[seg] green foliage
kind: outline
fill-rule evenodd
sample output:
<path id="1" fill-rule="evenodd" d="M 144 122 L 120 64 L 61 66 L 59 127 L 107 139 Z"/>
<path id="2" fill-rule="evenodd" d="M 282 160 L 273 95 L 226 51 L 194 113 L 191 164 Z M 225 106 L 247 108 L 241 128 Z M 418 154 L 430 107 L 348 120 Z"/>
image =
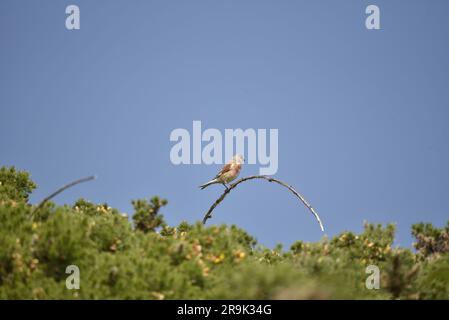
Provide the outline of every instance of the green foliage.
<path id="1" fill-rule="evenodd" d="M 423 263 L 423 269 L 420 273 L 420 275 L 417 280 L 416 286 L 417 298 L 424 299 L 449 299 L 449 254 L 447 253 L 435 260 L 430 262 L 428 261 Z"/>
<path id="2" fill-rule="evenodd" d="M 133 219 L 136 229 L 141 231 L 145 233 L 150 232 L 155 232 L 157 228 L 166 225 L 162 215 L 159 212 L 160 208 L 168 204 L 166 199 L 161 199 L 155 195 L 149 202 L 145 199 L 133 200 L 132 202 L 135 212 L 133 216 Z"/>
<path id="3" fill-rule="evenodd" d="M 30 179 L 29 173 L 22 171 L 18 171 L 13 167 L 0 167 L 0 201 L 8 200 L 17 202 L 18 201 L 28 201 L 29 194 L 37 187 L 35 183 Z"/>
<path id="4" fill-rule="evenodd" d="M 366 223 L 362 233 L 344 232 L 330 239 L 325 238 L 315 243 L 297 241 L 286 251 L 279 245 L 272 249 L 263 247 L 249 234 L 236 226 L 216 225 L 205 227 L 200 223 L 190 224 L 182 221 L 178 226 L 166 226 L 160 211 L 168 202 L 157 197 L 147 200 L 133 200 L 135 211 L 132 224 L 127 216 L 105 204 L 97 204 L 81 199 L 71 206 L 58 206 L 50 202 L 41 208 L 37 214 L 32 214 L 34 207 L 25 202 L 33 186 L 23 173 L 13 171 L 12 176 L 21 176 L 22 183 L 13 183 L 16 179 L 2 179 L 8 181 L 8 189 L 1 189 L 6 200 L 0 202 L 0 299 L 449 299 L 449 254 L 447 250 L 448 227 L 439 229 L 427 224 L 414 225 L 412 232 L 417 240 L 417 253 L 393 246 L 395 225 L 376 225 Z M 378 265 L 381 275 L 381 289 L 369 290 L 364 286 L 368 275 L 365 271 L 368 265 Z M 65 287 L 67 265 L 77 265 L 80 270 L 80 290 L 70 290 Z"/>
<path id="5" fill-rule="evenodd" d="M 445 228 L 441 229 L 436 228 L 430 224 L 419 223 L 412 226 L 412 233 L 416 240 L 415 247 L 419 252 L 422 258 L 428 258 L 434 255 L 444 254 L 449 252 L 449 221 Z"/>

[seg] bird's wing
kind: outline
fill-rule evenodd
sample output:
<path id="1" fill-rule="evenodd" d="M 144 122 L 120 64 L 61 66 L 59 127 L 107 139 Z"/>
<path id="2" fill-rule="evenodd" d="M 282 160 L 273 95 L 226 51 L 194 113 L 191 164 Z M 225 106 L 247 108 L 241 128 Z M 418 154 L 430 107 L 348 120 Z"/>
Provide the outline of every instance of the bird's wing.
<path id="1" fill-rule="evenodd" d="M 223 166 L 223 167 L 216 176 L 215 178 L 217 178 L 224 174 L 225 173 L 231 170 L 232 166 L 232 165 L 233 164 L 229 163 Z"/>

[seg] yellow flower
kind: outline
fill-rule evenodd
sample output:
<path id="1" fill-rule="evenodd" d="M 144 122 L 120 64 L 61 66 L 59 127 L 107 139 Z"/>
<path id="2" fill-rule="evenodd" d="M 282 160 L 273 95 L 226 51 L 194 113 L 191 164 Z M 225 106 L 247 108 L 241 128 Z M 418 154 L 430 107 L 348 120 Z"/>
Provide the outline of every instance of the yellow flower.
<path id="1" fill-rule="evenodd" d="M 163 294 L 159 292 L 151 292 L 151 294 L 155 299 L 160 300 L 164 300 L 165 297 L 164 294 Z"/>
<path id="2" fill-rule="evenodd" d="M 202 246 L 199 244 L 193 244 L 192 249 L 193 247 L 193 252 L 197 255 L 201 254 L 202 250 Z"/>
<path id="3" fill-rule="evenodd" d="M 244 259 L 246 255 L 244 251 L 241 250 L 237 250 L 234 254 L 236 262 L 240 262 L 243 258 Z"/>
<path id="4" fill-rule="evenodd" d="M 37 259 L 32 259 L 30 266 L 31 269 L 36 269 L 39 262 L 39 260 Z"/>
<path id="5" fill-rule="evenodd" d="M 216 264 L 219 264 L 220 263 L 224 260 L 225 256 L 222 252 L 217 258 L 216 256 L 213 262 Z"/>
<path id="6" fill-rule="evenodd" d="M 108 213 L 108 209 L 103 206 L 98 206 L 96 209 L 96 211 L 101 213 L 104 214 Z"/>

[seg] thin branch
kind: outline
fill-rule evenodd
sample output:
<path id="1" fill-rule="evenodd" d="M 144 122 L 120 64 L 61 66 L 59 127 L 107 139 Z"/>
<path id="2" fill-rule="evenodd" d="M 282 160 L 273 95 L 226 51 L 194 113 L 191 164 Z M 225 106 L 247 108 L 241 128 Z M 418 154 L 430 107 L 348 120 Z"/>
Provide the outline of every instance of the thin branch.
<path id="1" fill-rule="evenodd" d="M 214 202 L 205 215 L 203 219 L 203 224 L 205 224 L 207 220 L 212 217 L 212 212 L 224 199 L 230 192 L 232 190 L 238 185 L 243 182 L 254 179 L 262 179 L 266 180 L 270 182 L 274 182 L 286 188 L 292 192 L 309 210 L 313 214 L 320 225 L 320 229 L 324 232 L 324 228 L 320 218 L 316 211 L 314 209 L 301 194 L 300 194 L 291 186 L 279 180 L 272 177 L 260 175 L 258 176 L 251 176 L 242 178 L 237 181 L 229 186 L 229 188 L 225 190 L 221 196 Z"/>
<path id="2" fill-rule="evenodd" d="M 44 206 L 44 204 L 57 195 L 62 192 L 69 188 L 81 183 L 96 179 L 96 176 L 88 176 L 90 177 L 85 177 L 74 181 L 65 185 L 54 192 L 45 198 L 41 201 L 33 212 L 33 213 L 37 212 L 40 208 Z"/>

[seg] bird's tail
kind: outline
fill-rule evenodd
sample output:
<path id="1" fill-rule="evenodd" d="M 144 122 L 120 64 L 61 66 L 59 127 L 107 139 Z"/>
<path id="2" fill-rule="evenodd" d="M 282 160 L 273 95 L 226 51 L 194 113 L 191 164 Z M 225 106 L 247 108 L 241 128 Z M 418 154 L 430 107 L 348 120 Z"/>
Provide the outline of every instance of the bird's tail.
<path id="1" fill-rule="evenodd" d="M 210 181 L 200 186 L 198 186 L 202 189 L 204 189 L 210 185 L 215 184 L 220 182 L 216 179 L 214 179 Z"/>

